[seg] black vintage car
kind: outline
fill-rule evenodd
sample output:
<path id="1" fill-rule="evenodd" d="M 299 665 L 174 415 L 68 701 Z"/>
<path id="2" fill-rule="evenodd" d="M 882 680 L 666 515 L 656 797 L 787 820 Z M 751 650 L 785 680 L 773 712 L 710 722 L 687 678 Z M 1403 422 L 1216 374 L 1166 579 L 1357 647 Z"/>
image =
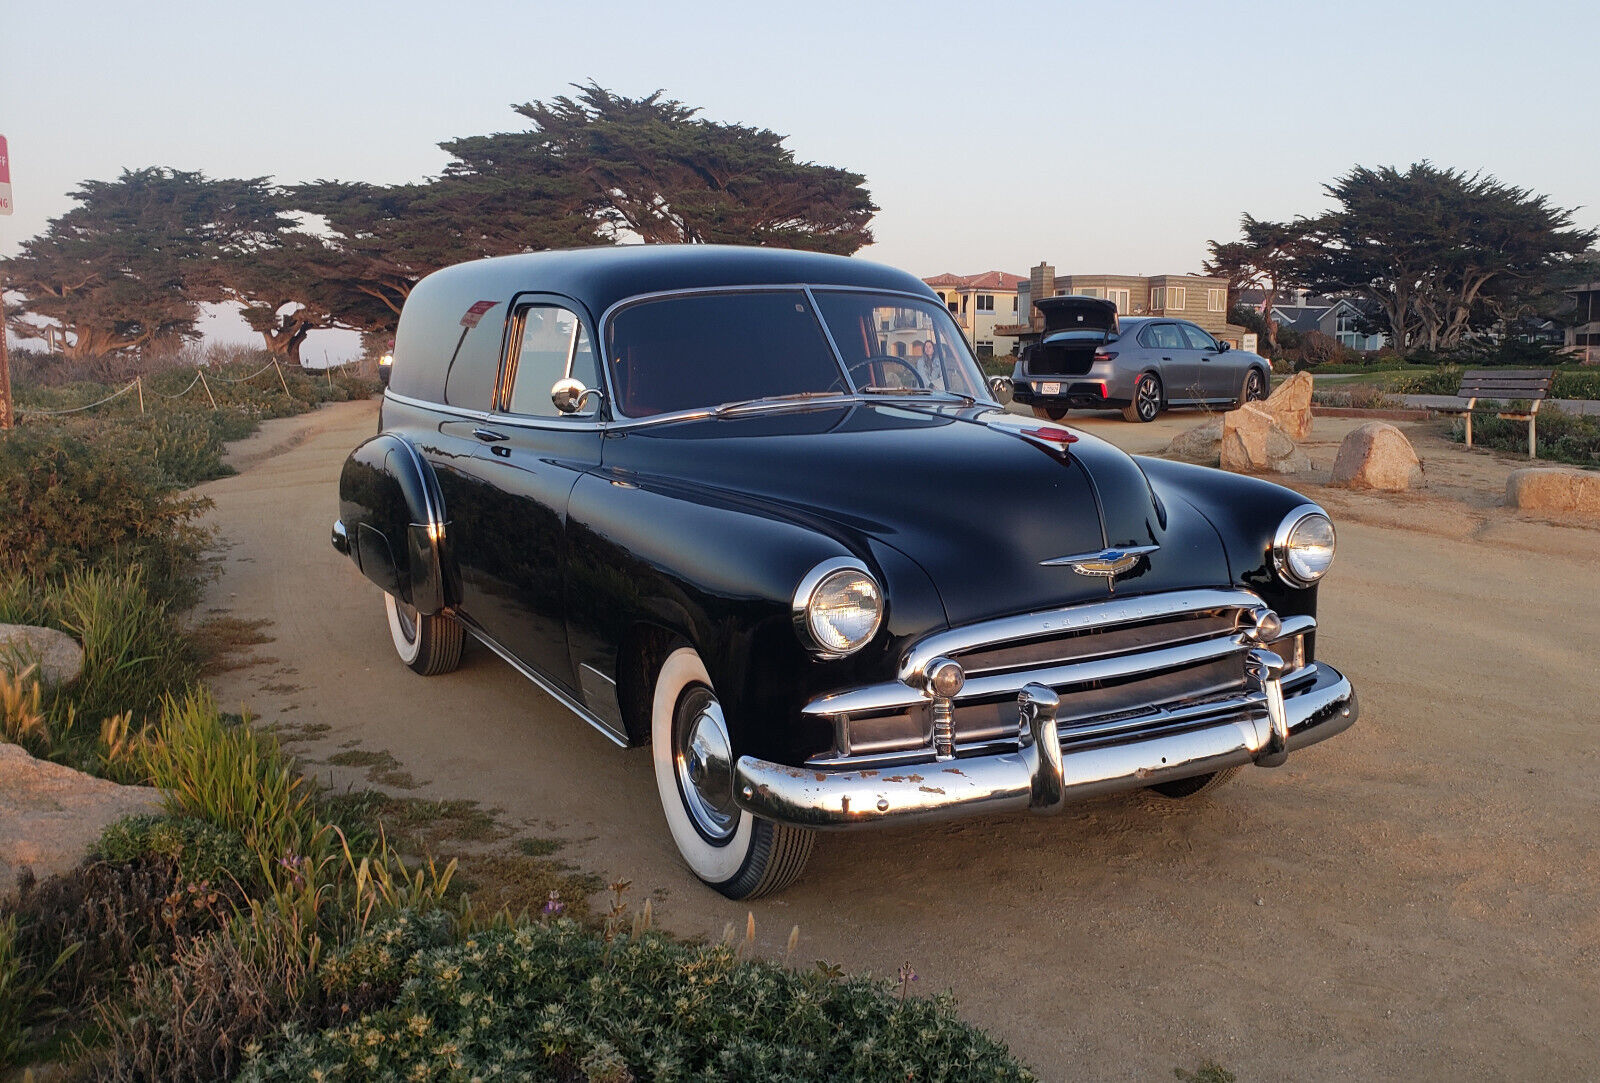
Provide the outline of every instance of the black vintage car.
<path id="1" fill-rule="evenodd" d="M 645 246 L 539 253 L 457 265 L 421 280 L 403 308 L 378 432 L 347 459 L 332 542 L 382 589 L 392 641 L 403 662 L 422 675 L 453 669 L 468 633 L 621 747 L 650 746 L 666 821 L 685 861 L 704 882 L 735 899 L 780 889 L 801 874 L 817 830 L 1021 809 L 1049 812 L 1086 795 L 1145 788 L 1179 799 L 1212 789 L 1245 764 L 1269 765 L 1352 724 L 1357 700 L 1347 679 L 1316 657 L 1316 585 L 1332 560 L 1335 534 L 1324 512 L 1293 492 L 1259 480 L 1125 453 L 1093 437 L 1005 411 L 995 402 L 950 315 L 918 278 L 854 259 L 752 248 Z"/>

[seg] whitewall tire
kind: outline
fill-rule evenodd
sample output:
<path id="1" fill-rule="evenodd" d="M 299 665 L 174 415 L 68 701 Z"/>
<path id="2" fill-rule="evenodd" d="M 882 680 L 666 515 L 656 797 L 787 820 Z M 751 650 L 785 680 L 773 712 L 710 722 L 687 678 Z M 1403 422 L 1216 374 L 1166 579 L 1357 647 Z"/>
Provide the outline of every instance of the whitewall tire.
<path id="1" fill-rule="evenodd" d="M 394 648 L 401 661 L 414 671 L 425 676 L 437 675 L 453 671 L 459 664 L 463 641 L 463 629 L 459 622 L 446 615 L 420 615 L 415 608 L 385 593 L 384 599 L 387 622 Z"/>
<path id="2" fill-rule="evenodd" d="M 799 877 L 812 850 L 813 832 L 756 818 L 733 803 L 732 784 L 733 758 L 722 713 L 703 662 L 694 650 L 685 646 L 670 653 L 657 675 L 652 698 L 651 746 L 658 793 L 670 833 L 684 861 L 700 880 L 732 899 L 746 899 L 783 889 Z"/>

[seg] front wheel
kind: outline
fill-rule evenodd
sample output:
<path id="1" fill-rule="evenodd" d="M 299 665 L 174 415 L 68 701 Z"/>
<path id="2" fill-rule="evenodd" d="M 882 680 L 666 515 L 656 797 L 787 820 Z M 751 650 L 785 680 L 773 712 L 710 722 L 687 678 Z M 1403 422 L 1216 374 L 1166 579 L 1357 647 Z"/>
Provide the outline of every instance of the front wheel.
<path id="1" fill-rule="evenodd" d="M 748 899 L 784 889 L 800 877 L 815 840 L 811 831 L 758 818 L 739 808 L 733 798 L 734 759 L 726 722 L 702 660 L 694 650 L 685 646 L 669 654 L 656 679 L 652 700 L 652 752 L 658 791 L 668 826 L 681 856 L 698 878 L 730 899 Z"/>
<path id="2" fill-rule="evenodd" d="M 1267 398 L 1267 392 L 1264 379 L 1259 369 L 1251 367 L 1245 378 L 1241 395 L 1241 404 L 1254 401 L 1260 401 Z"/>
<path id="3" fill-rule="evenodd" d="M 1162 405 L 1162 387 L 1160 379 L 1153 373 L 1146 373 L 1141 375 L 1136 383 L 1132 400 L 1123 410 L 1126 421 L 1146 423 L 1153 421 L 1159 415 Z"/>
<path id="4" fill-rule="evenodd" d="M 460 623 L 446 615 L 422 615 L 413 607 L 386 593 L 384 597 L 387 621 L 394 647 L 401 661 L 417 673 L 426 676 L 440 675 L 455 670 L 459 664 L 463 642 L 463 629 Z"/>

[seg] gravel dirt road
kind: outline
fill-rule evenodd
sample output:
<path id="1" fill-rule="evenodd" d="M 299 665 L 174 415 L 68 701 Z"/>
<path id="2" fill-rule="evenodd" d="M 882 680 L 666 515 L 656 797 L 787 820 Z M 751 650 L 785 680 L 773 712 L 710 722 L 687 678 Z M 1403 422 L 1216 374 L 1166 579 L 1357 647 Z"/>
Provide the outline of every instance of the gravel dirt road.
<path id="1" fill-rule="evenodd" d="M 233 451 L 242 474 L 205 485 L 223 541 L 219 575 L 198 612 L 270 620 L 264 659 L 213 680 L 224 707 L 246 707 L 263 721 L 331 727 L 296 750 L 315 762 L 346 746 L 389 753 L 422 784 L 416 795 L 480 800 L 521 833 L 567 840 L 561 856 L 607 878 L 630 878 L 671 931 L 714 938 L 753 909 L 762 949 L 780 956 L 792 925 L 801 927 L 801 955 L 887 976 L 909 960 L 924 993 L 952 989 L 966 1017 L 1000 1035 L 1046 1079 L 1165 1079 L 1210 1057 L 1245 1079 L 1592 1079 L 1600 1061 L 1600 672 L 1600 528 L 1532 520 L 1496 506 L 1495 487 L 1519 461 L 1453 447 L 1422 425 L 1409 428 L 1436 484 L 1429 495 L 1355 496 L 1321 488 L 1339 437 L 1358 421 L 1319 420 L 1311 457 L 1325 472 L 1298 486 L 1331 509 L 1340 528 L 1340 556 L 1324 587 L 1318 650 L 1358 684 L 1363 714 L 1356 728 L 1271 770 L 1251 769 L 1208 800 L 1181 804 L 1142 794 L 1072 807 L 1062 816 L 985 819 L 926 829 L 824 836 L 803 881 L 783 895 L 745 907 L 704 890 L 678 862 L 657 804 L 647 753 L 619 751 L 475 644 L 456 674 L 425 680 L 394 660 L 377 591 L 328 545 L 339 468 L 347 451 L 375 429 L 376 403 L 348 403 L 274 423 Z M 1143 427 L 1074 414 L 1072 421 L 1135 450 L 1153 450 L 1199 419 L 1190 414 Z"/>

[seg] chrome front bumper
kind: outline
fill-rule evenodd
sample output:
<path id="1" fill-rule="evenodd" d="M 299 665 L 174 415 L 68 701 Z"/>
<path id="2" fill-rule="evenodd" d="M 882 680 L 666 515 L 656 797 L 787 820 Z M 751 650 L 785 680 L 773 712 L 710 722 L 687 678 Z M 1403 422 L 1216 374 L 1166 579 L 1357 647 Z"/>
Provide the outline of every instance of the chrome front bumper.
<path id="1" fill-rule="evenodd" d="M 1289 753 L 1347 729 L 1358 717 L 1357 697 L 1349 681 L 1334 668 L 1317 661 L 1313 678 L 1284 691 L 1275 678 L 1264 682 L 1264 688 L 1233 699 L 1215 718 L 1204 716 L 1205 705 L 1195 707 L 1200 723 L 1180 732 L 1088 748 L 1066 745 L 1055 721 L 1056 693 L 1041 685 L 1028 685 L 1017 699 L 1026 728 L 1017 750 L 882 769 L 840 770 L 792 767 L 744 756 L 735 765 L 735 799 L 742 808 L 766 819 L 815 828 L 842 828 L 873 823 L 907 823 L 1027 809 L 1045 813 L 1059 811 L 1068 801 L 1135 789 L 1251 763 L 1273 767 Z"/>

